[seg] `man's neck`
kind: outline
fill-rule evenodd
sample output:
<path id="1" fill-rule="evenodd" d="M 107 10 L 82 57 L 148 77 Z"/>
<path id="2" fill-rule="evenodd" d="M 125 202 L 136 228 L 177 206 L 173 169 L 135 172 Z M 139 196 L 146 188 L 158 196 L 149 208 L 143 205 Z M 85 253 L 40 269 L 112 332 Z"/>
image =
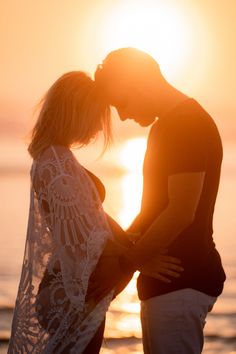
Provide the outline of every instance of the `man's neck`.
<path id="1" fill-rule="evenodd" d="M 160 99 L 158 98 L 157 116 L 160 118 L 164 117 L 178 105 L 182 102 L 188 99 L 189 97 L 170 85 L 167 85 L 162 92 Z"/>

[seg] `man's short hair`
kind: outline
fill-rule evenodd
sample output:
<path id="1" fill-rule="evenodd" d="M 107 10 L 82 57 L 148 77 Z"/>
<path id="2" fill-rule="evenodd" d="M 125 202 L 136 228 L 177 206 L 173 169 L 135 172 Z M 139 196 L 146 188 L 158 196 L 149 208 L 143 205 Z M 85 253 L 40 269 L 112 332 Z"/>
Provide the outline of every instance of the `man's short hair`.
<path id="1" fill-rule="evenodd" d="M 95 73 L 95 80 L 97 84 L 101 86 L 101 88 L 107 86 L 109 82 L 114 84 L 122 81 L 127 82 L 140 83 L 147 78 L 156 77 L 154 78 L 159 78 L 163 77 L 158 64 L 153 57 L 148 54 L 147 53 L 132 47 L 125 48 L 121 48 L 110 52 L 104 60 L 102 64 L 98 65 L 97 69 Z"/>

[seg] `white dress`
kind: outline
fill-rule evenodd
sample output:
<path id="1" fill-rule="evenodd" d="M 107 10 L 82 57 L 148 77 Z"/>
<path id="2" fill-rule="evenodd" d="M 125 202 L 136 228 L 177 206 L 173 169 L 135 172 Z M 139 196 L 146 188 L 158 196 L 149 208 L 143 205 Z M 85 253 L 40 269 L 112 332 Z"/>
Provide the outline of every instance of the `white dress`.
<path id="1" fill-rule="evenodd" d="M 37 161 L 33 162 L 31 173 L 31 196 L 27 235 L 22 271 L 13 319 L 11 336 L 8 353 L 12 354 L 29 353 L 77 353 L 82 353 L 100 325 L 112 299 L 114 291 L 112 291 L 98 304 L 85 302 L 89 278 L 94 269 L 108 239 L 113 237 L 96 188 L 86 171 L 78 162 L 70 150 L 63 147 L 55 146 L 45 150 Z"/>

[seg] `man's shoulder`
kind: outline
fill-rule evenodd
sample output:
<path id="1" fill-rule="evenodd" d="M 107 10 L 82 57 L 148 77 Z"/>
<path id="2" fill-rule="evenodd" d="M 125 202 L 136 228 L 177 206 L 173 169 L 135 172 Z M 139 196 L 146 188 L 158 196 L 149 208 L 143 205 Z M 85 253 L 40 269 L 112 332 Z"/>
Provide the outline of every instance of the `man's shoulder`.
<path id="1" fill-rule="evenodd" d="M 173 139 L 189 136 L 195 137 L 201 137 L 202 140 L 206 136 L 214 136 L 217 132 L 217 128 L 215 123 L 213 119 L 207 111 L 194 99 L 188 99 L 171 112 L 166 116 L 162 118 L 157 119 L 153 124 L 150 131 L 149 136 L 149 141 L 157 140 L 159 141 L 164 139 L 169 141 Z"/>

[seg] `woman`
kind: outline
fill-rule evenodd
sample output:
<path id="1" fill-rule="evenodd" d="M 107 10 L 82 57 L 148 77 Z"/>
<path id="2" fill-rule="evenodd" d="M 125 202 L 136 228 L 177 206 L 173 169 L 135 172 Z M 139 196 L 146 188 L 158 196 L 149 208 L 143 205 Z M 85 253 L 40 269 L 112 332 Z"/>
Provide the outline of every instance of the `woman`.
<path id="1" fill-rule="evenodd" d="M 118 256 L 129 243 L 122 235 L 118 227 L 103 211 L 104 188 L 100 181 L 76 161 L 70 149 L 73 145 L 81 146 L 86 145 L 95 138 L 100 130 L 104 132 L 105 146 L 109 143 L 111 136 L 109 108 L 99 95 L 93 82 L 84 72 L 68 72 L 58 79 L 49 90 L 43 100 L 40 113 L 32 133 L 32 137 L 28 150 L 33 160 L 31 171 L 31 194 L 27 236 L 23 265 L 12 326 L 12 332 L 8 353 L 85 353 L 98 353 L 102 344 L 105 314 L 114 295 L 114 289 L 97 301 L 87 293 L 90 276 L 94 270 L 100 256 Z M 114 238 L 110 224 L 118 230 L 120 247 Z M 132 277 L 130 273 L 125 284 L 119 287 L 119 292 Z"/>

